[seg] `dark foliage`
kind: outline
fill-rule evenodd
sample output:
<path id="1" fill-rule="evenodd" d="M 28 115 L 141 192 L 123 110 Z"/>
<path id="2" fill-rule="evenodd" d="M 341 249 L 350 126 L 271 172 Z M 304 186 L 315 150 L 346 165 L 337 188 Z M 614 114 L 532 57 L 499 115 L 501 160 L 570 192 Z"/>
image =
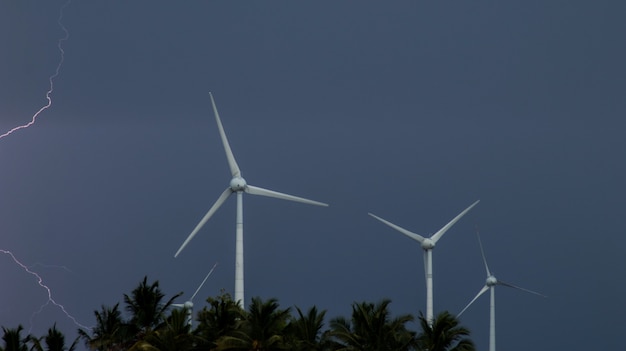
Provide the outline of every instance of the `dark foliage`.
<path id="1" fill-rule="evenodd" d="M 103 306 L 94 312 L 96 324 L 90 331 L 78 330 L 79 336 L 90 350 L 105 351 L 216 351 L 220 350 L 237 351 L 274 351 L 282 350 L 305 351 L 407 351 L 411 350 L 448 351 L 475 351 L 474 344 L 469 338 L 469 330 L 461 326 L 455 316 L 447 312 L 437 315 L 430 324 L 420 312 L 419 320 L 422 331 L 410 331 L 406 325 L 415 319 L 410 313 L 393 317 L 389 309 L 391 301 L 386 299 L 376 303 L 363 302 L 353 303 L 351 316 L 331 319 L 326 330 L 324 322 L 326 311 L 320 311 L 313 305 L 305 313 L 299 308 L 281 308 L 277 299 L 264 300 L 254 297 L 246 311 L 226 293 L 206 299 L 208 306 L 197 312 L 195 320 L 197 325 L 193 327 L 188 318 L 188 309 L 173 308 L 173 303 L 180 293 L 167 300 L 157 281 L 150 284 L 145 276 L 141 283 L 128 294 L 123 294 L 124 310 L 128 315 L 124 316 L 118 303 L 111 307 Z M 22 335 L 23 329 L 21 325 L 14 329 L 3 328 L 1 351 L 75 351 L 78 339 L 67 347 L 64 335 L 54 326 L 48 330 L 48 334 L 38 338 L 31 335 Z"/>

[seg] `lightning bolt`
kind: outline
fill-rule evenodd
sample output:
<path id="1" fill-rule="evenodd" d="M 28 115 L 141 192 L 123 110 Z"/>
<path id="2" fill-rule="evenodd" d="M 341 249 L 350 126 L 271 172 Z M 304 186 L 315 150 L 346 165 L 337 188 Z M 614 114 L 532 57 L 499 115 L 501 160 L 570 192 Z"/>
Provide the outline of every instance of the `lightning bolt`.
<path id="1" fill-rule="evenodd" d="M 60 265 L 51 265 L 38 262 L 36 262 L 28 267 L 31 269 L 36 266 L 40 266 L 46 268 L 57 268 L 62 269 L 70 273 L 74 273 L 68 267 Z"/>
<path id="2" fill-rule="evenodd" d="M 52 304 L 60 309 L 74 324 L 80 328 L 87 330 L 91 330 L 91 328 L 81 324 L 77 321 L 75 317 L 70 314 L 62 304 L 56 302 L 53 298 L 51 289 L 43 282 L 43 278 L 35 272 L 30 270 L 27 266 L 17 259 L 11 251 L 0 249 L 0 252 L 10 256 L 16 264 L 20 266 L 24 271 L 31 275 L 35 277 L 39 286 L 46 290 L 48 296 L 48 300 L 41 306 L 39 310 L 35 312 L 31 315 L 29 333 L 31 332 L 33 324 L 33 320 L 36 315 L 42 312 L 45 307 Z"/>
<path id="3" fill-rule="evenodd" d="M 64 36 L 58 40 L 57 47 L 60 53 L 60 59 L 53 74 L 48 78 L 49 84 L 49 89 L 45 95 L 47 103 L 43 106 L 31 117 L 30 122 L 13 128 L 3 134 L 0 134 L 0 140 L 19 130 L 27 128 L 33 125 L 41 114 L 52 106 L 52 100 L 51 96 L 54 90 L 54 80 L 58 77 L 65 58 L 65 52 L 63 48 L 63 43 L 69 39 L 69 32 L 63 23 L 64 9 L 71 4 L 71 0 L 69 0 L 59 9 L 59 15 L 57 19 L 57 23 L 64 33 Z M 40 286 L 46 290 L 48 297 L 47 301 L 42 305 L 38 311 L 34 312 L 31 316 L 29 333 L 31 332 L 33 324 L 33 320 L 36 315 L 42 312 L 45 307 L 51 304 L 57 307 L 77 326 L 83 329 L 89 330 L 92 329 L 79 323 L 66 309 L 63 305 L 58 303 L 53 299 L 51 290 L 44 282 L 42 277 L 18 260 L 13 253 L 7 250 L 0 249 L 0 252 L 10 256 L 16 264 L 20 266 L 26 272 L 34 276 Z"/>
<path id="4" fill-rule="evenodd" d="M 69 38 L 69 32 L 63 24 L 63 11 L 66 7 L 70 5 L 71 1 L 72 0 L 68 0 L 61 8 L 59 12 L 59 16 L 57 20 L 58 25 L 60 26 L 64 33 L 64 35 L 58 42 L 57 47 L 60 53 L 60 60 L 53 75 L 49 76 L 49 89 L 46 94 L 47 103 L 42 107 L 32 116 L 30 121 L 26 124 L 18 126 L 0 135 L 0 139 L 1 139 L 19 130 L 27 128 L 34 124 L 39 116 L 39 115 L 52 106 L 52 102 L 51 95 L 54 89 L 54 79 L 58 77 L 60 72 L 61 66 L 63 65 L 65 52 L 62 46 L 63 42 L 67 41 Z"/>

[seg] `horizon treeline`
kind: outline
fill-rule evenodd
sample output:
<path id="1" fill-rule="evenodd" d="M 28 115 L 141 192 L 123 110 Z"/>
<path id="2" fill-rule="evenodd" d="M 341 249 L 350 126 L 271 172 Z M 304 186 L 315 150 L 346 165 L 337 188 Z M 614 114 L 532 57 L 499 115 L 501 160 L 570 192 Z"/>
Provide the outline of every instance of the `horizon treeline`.
<path id="1" fill-rule="evenodd" d="M 78 329 L 78 337 L 70 342 L 65 339 L 65 335 L 53 325 L 45 336 L 24 335 L 24 329 L 20 324 L 15 328 L 2 327 L 3 333 L 0 351 L 75 351 L 82 344 L 91 351 L 250 351 L 292 350 L 297 351 L 427 351 L 476 351 L 469 330 L 461 325 L 456 317 L 446 311 L 437 315 L 429 322 L 421 312 L 417 317 L 410 314 L 392 316 L 389 310 L 390 300 L 385 298 L 377 302 L 353 302 L 351 316 L 341 316 L 325 321 L 326 310 L 320 310 L 314 305 L 305 310 L 296 306 L 283 308 L 276 298 L 262 299 L 255 296 L 245 310 L 226 293 L 206 298 L 207 306 L 196 312 L 187 305 L 173 303 L 182 293 L 176 294 L 167 300 L 157 281 L 149 283 L 145 277 L 129 294 L 123 294 L 123 304 L 117 303 L 112 306 L 103 305 L 94 312 L 96 323 L 92 330 Z M 417 320 L 420 331 L 410 330 L 406 324 Z"/>

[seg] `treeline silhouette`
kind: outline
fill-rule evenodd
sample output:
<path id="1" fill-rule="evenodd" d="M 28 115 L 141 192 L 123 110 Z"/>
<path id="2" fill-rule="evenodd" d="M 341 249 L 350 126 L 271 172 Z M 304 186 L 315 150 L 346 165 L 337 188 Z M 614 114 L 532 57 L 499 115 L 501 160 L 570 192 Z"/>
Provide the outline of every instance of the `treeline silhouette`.
<path id="1" fill-rule="evenodd" d="M 474 344 L 469 337 L 470 331 L 461 325 L 456 317 L 447 312 L 439 313 L 430 322 L 421 312 L 417 318 L 410 314 L 392 316 L 389 310 L 390 300 L 384 299 L 375 303 L 367 302 L 356 302 L 352 304 L 352 314 L 348 317 L 336 317 L 325 322 L 326 311 L 313 306 L 305 310 L 295 307 L 282 308 L 276 298 L 264 300 L 254 297 L 245 310 L 226 293 L 207 298 L 207 306 L 196 312 L 192 311 L 191 305 L 178 305 L 173 302 L 183 294 L 177 294 L 167 300 L 157 281 L 149 283 L 145 277 L 129 294 L 124 294 L 122 308 L 119 302 L 112 306 L 102 306 L 94 312 L 96 323 L 91 330 L 79 329 L 77 338 L 69 343 L 65 340 L 65 335 L 53 325 L 44 336 L 25 335 L 21 324 L 15 328 L 2 327 L 3 331 L 1 351 L 74 351 L 82 343 L 91 350 L 108 351 L 204 351 L 222 350 L 243 351 L 253 350 L 338 351 L 364 350 L 371 351 L 385 350 L 452 351 L 475 351 Z M 407 325 L 416 319 L 421 330 L 410 330 Z"/>

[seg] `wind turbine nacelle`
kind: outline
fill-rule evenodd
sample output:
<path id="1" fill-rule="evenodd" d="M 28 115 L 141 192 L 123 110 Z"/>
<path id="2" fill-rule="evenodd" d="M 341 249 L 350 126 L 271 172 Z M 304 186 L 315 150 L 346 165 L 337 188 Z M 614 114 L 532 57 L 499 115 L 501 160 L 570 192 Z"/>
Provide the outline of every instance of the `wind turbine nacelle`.
<path id="1" fill-rule="evenodd" d="M 230 187 L 232 191 L 236 192 L 245 190 L 247 184 L 244 178 L 240 177 L 235 177 L 231 179 L 230 183 Z"/>
<path id="2" fill-rule="evenodd" d="M 191 310 L 193 307 L 193 302 L 191 301 L 187 301 L 184 303 L 184 307 L 188 309 L 189 310 Z"/>
<path id="3" fill-rule="evenodd" d="M 491 275 L 486 280 L 486 285 L 491 287 L 497 285 L 497 280 L 495 276 Z"/>
<path id="4" fill-rule="evenodd" d="M 432 239 L 428 238 L 426 238 L 422 241 L 421 245 L 424 250 L 429 250 L 434 248 L 435 247 L 435 243 Z"/>

